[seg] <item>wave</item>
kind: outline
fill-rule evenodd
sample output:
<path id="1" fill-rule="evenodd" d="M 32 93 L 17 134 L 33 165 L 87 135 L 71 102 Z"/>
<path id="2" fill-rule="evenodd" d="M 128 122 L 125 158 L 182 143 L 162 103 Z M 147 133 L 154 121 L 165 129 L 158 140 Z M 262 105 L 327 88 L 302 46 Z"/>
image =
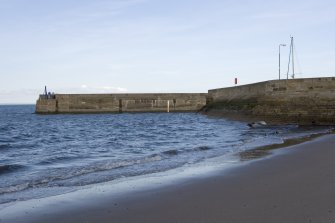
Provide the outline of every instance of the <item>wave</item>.
<path id="1" fill-rule="evenodd" d="M 168 150 L 161 152 L 160 156 L 161 155 L 164 155 L 175 156 L 180 154 L 191 153 L 205 151 L 211 150 L 212 148 L 213 147 L 205 146 L 199 146 L 194 148 L 181 150 L 174 149 Z"/>
<path id="2" fill-rule="evenodd" d="M 87 157 L 79 156 L 57 156 L 53 157 L 43 160 L 37 164 L 41 165 L 45 165 L 57 163 L 67 161 L 72 161 L 78 159 L 86 158 Z"/>
<path id="3" fill-rule="evenodd" d="M 0 188 L 0 196 L 1 194 L 12 193 L 24 190 L 28 188 L 29 188 L 30 184 L 31 183 L 25 183 L 23 184 L 15 185 L 3 188 Z"/>
<path id="4" fill-rule="evenodd" d="M 193 149 L 196 151 L 206 151 L 211 149 L 211 147 L 205 146 L 200 146 Z"/>
<path id="5" fill-rule="evenodd" d="M 1 126 L 0 129 L 0 131 L 8 131 L 16 129 L 15 128 L 11 126 Z"/>
<path id="6" fill-rule="evenodd" d="M 170 156 L 175 155 L 179 155 L 177 154 L 181 152 L 175 149 L 173 149 L 171 150 L 163 151 L 162 154 L 168 155 L 172 155 Z"/>
<path id="7" fill-rule="evenodd" d="M 167 150 L 160 153 L 151 155 L 136 159 L 131 159 L 127 160 L 95 162 L 90 165 L 83 167 L 77 167 L 70 169 L 64 168 L 63 171 L 60 171 L 54 174 L 50 173 L 50 175 L 42 177 L 39 179 L 34 180 L 15 185 L 11 185 L 0 189 L 0 194 L 10 193 L 22 191 L 30 188 L 34 188 L 46 186 L 62 186 L 57 182 L 74 178 L 94 173 L 105 171 L 109 171 L 117 169 L 152 163 L 166 159 L 171 156 L 176 156 L 180 154 L 185 153 L 204 151 L 211 149 L 210 147 L 206 146 L 201 146 L 193 148 L 182 151 L 175 149 Z M 20 165 L 14 164 L 12 165 L 8 165 L 0 166 L 0 173 L 5 173 L 17 170 L 24 167 Z M 40 165 L 45 164 L 53 163 L 59 161 L 69 160 L 76 159 L 73 157 L 54 157 L 43 161 L 39 163 Z"/>
<path id="8" fill-rule="evenodd" d="M 140 159 L 132 160 L 115 161 L 107 162 L 101 163 L 103 162 L 98 162 L 86 167 L 73 168 L 69 170 L 65 169 L 57 174 L 46 177 L 42 177 L 41 179 L 33 180 L 29 182 L 25 182 L 20 184 L 7 186 L 7 187 L 0 188 L 0 194 L 19 192 L 31 188 L 36 188 L 46 186 L 61 186 L 56 183 L 56 181 L 68 180 L 75 177 L 79 177 L 83 175 L 104 171 L 107 171 L 120 168 L 137 165 L 158 161 L 159 161 L 163 158 L 158 155 L 153 155 L 145 157 Z M 5 171 L 12 168 L 18 168 L 18 165 L 7 165 L 3 167 Z M 0 165 L 0 174 L 2 169 Z"/>
<path id="9" fill-rule="evenodd" d="M 0 144 L 0 150 L 4 149 L 8 149 L 12 146 L 11 145 L 7 143 L 8 144 Z"/>
<path id="10" fill-rule="evenodd" d="M 116 161 L 101 163 L 97 163 L 94 165 L 87 168 L 84 168 L 79 170 L 75 172 L 75 176 L 78 176 L 94 172 L 104 171 L 121 168 L 130 166 L 148 163 L 158 161 L 159 161 L 163 158 L 160 156 L 155 154 L 149 156 L 138 159 L 132 160 L 126 160 Z"/>
<path id="11" fill-rule="evenodd" d="M 0 175 L 2 174 L 14 172 L 18 170 L 19 169 L 24 168 L 24 166 L 17 164 L 9 164 L 5 165 L 0 165 Z"/>

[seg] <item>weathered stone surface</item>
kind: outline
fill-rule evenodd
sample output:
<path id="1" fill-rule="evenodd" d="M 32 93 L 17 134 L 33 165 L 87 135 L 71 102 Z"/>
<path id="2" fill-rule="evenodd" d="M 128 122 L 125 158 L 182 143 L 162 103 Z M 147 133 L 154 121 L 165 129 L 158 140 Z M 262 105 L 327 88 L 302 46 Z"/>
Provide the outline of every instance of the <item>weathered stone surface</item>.
<path id="1" fill-rule="evenodd" d="M 262 118 L 271 122 L 281 122 L 305 124 L 329 124 L 333 125 L 335 122 L 335 77 L 329 77 L 327 78 L 315 78 L 301 79 L 279 80 L 275 80 L 240 86 L 210 90 L 208 95 L 210 103 L 205 108 L 206 112 L 215 110 L 224 113 L 237 113 Z"/>
<path id="2" fill-rule="evenodd" d="M 46 99 L 43 95 L 37 100 L 36 107 L 36 113 L 101 113 L 138 112 L 166 112 L 169 105 L 169 112 L 177 112 L 197 111 L 206 105 L 206 100 L 207 94 L 197 93 L 176 93 L 174 94 L 56 94 L 54 99 Z"/>
<path id="3" fill-rule="evenodd" d="M 56 94 L 54 99 L 46 99 L 42 95 L 38 100 L 36 106 L 36 113 L 80 113 L 129 112 L 166 112 L 169 104 L 169 112 L 199 111 L 201 109 L 206 112 L 218 112 L 226 116 L 236 116 L 241 115 L 276 123 L 320 124 L 331 125 L 335 125 L 335 77 L 329 77 L 325 78 L 314 78 L 282 80 L 275 80 L 234 87 L 209 90 L 207 94 L 111 94 Z"/>

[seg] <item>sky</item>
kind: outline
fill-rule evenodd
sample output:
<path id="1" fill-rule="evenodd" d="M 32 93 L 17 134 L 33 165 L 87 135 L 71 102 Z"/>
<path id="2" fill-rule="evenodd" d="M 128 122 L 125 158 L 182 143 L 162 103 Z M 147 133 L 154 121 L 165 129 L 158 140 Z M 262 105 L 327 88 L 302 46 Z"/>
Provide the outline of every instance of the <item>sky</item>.
<path id="1" fill-rule="evenodd" d="M 49 91 L 57 93 L 123 93 L 206 92 L 210 89 L 233 86 L 235 77 L 240 85 L 269 80 L 278 79 L 278 58 L 279 44 L 288 44 L 281 48 L 282 76 L 286 76 L 288 63 L 290 36 L 294 36 L 296 73 L 296 78 L 335 76 L 335 0 L 205 0 L 56 0 L 0 0 L 0 104 L 34 103 L 46 85 Z"/>

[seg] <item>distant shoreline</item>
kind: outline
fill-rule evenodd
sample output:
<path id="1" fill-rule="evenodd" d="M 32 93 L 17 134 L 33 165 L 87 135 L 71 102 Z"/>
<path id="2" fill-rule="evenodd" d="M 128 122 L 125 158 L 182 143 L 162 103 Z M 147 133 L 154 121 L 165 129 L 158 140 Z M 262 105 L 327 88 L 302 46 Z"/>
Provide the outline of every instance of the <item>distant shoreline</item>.
<path id="1" fill-rule="evenodd" d="M 9 104 L 3 103 L 5 104 L 0 104 L 0 106 L 14 106 L 12 105 L 17 106 L 23 106 L 28 105 L 35 106 L 35 104 L 31 103 L 33 104 L 30 104 L 26 103 L 28 104 L 21 103 L 17 103 Z"/>

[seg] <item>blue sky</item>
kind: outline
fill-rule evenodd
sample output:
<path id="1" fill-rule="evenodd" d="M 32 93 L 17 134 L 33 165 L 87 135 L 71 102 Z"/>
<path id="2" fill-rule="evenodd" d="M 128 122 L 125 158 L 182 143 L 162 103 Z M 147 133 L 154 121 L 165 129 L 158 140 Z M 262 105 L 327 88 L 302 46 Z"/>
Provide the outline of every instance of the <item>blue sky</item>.
<path id="1" fill-rule="evenodd" d="M 240 0 L 110 0 L 0 0 L 0 103 L 34 103 L 46 84 L 55 93 L 85 93 L 188 92 L 205 92 L 209 89 L 231 86 L 236 76 L 241 84 L 245 84 L 278 78 L 278 44 L 283 43 L 289 44 L 291 34 L 295 37 L 297 77 L 335 76 L 335 0 L 284 0 L 280 1 Z M 282 74 L 286 74 L 289 46 L 282 48 Z"/>

